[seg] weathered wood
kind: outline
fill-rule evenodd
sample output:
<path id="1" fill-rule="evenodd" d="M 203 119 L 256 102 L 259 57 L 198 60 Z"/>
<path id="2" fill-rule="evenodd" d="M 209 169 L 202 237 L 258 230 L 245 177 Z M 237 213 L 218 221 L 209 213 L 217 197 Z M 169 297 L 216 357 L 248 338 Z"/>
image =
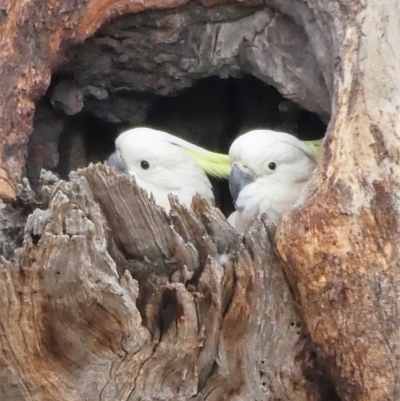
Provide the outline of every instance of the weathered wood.
<path id="1" fill-rule="evenodd" d="M 167 2 L 15 0 L 0 7 L 0 198 L 14 202 L 0 204 L 0 233 L 2 258 L 0 302 L 1 342 L 0 397 L 7 400 L 92 399 L 239 399 L 326 400 L 335 396 L 319 366 L 326 368 L 342 400 L 397 400 L 399 392 L 399 269 L 399 103 L 399 6 L 396 0 L 286 0 L 224 5 L 178 1 Z M 127 103 L 119 93 L 128 90 L 130 102 L 141 112 L 131 118 L 142 122 L 156 94 L 173 94 L 202 77 L 253 75 L 277 87 L 287 97 L 327 119 L 332 109 L 332 118 L 312 191 L 305 206 L 286 215 L 278 228 L 276 244 L 283 266 L 273 256 L 269 232 L 262 220 L 244 237 L 236 237 L 220 214 L 197 199 L 191 212 L 175 204 L 169 217 L 159 210 L 126 177 L 116 178 L 102 167 L 91 167 L 73 175 L 70 183 L 62 182 L 43 188 L 44 200 L 18 195 L 32 123 L 34 103 L 50 84 L 50 74 L 58 68 L 59 75 L 73 76 L 78 105 L 54 92 L 52 97 L 66 111 L 90 110 L 117 124 L 127 120 Z M 41 167 L 52 165 L 56 147 L 59 123 L 48 139 L 32 136 L 33 152 L 28 164 L 36 179 Z M 111 22 L 92 35 L 102 25 L 118 15 L 185 5 L 175 10 L 143 13 Z M 293 288 L 304 323 L 294 305 L 282 268 Z M 80 43 L 92 36 L 86 43 L 71 49 L 72 43 Z M 25 239 L 20 249 L 26 218 Z M 42 209 L 31 210 L 39 201 Z"/>
<path id="2" fill-rule="evenodd" d="M 312 195 L 304 207 L 285 216 L 280 227 L 277 238 L 279 252 L 285 263 L 285 269 L 295 290 L 308 328 L 321 356 L 326 357 L 326 363 L 342 399 L 355 401 L 398 400 L 400 395 L 400 357 L 398 344 L 400 340 L 399 301 L 400 293 L 400 243 L 399 236 L 400 146 L 399 131 L 400 49 L 398 45 L 400 30 L 398 19 L 400 8 L 398 1 L 340 1 L 335 2 L 336 6 L 329 8 L 321 1 L 312 1 L 316 18 L 321 18 L 322 12 L 326 17 L 323 29 L 332 33 L 331 39 L 338 62 L 334 78 L 334 111 Z"/>
<path id="3" fill-rule="evenodd" d="M 275 399 L 296 400 L 323 400 L 329 385 L 318 370 L 313 351 L 280 265 L 274 256 L 265 223 L 259 220 L 245 237 L 239 238 L 219 211 L 200 199 L 194 201 L 193 210 L 188 210 L 173 202 L 171 217 L 165 215 L 130 178 L 116 175 L 106 166 L 92 166 L 71 175 L 71 182 L 58 181 L 54 186 L 48 209 L 37 210 L 28 218 L 24 244 L 13 263 L 3 260 L 1 268 L 0 314 L 3 375 L 0 380 L 0 392 L 6 400 L 80 400 L 84 399 L 219 400 L 223 398 L 241 400 Z"/>
<path id="4" fill-rule="evenodd" d="M 74 73 L 75 81 L 84 87 L 100 80 L 110 94 L 115 94 L 122 89 L 135 92 L 148 92 L 165 95 L 174 93 L 193 84 L 197 79 L 212 76 L 239 76 L 244 73 L 249 73 L 268 83 L 273 83 L 285 96 L 295 99 L 301 106 L 327 117 L 330 112 L 330 100 L 309 42 L 302 28 L 276 10 L 258 6 L 219 5 L 209 8 L 191 1 L 183 7 L 166 11 L 156 11 L 127 16 L 105 25 L 82 45 L 74 47 L 68 52 L 59 72 L 68 75 Z"/>

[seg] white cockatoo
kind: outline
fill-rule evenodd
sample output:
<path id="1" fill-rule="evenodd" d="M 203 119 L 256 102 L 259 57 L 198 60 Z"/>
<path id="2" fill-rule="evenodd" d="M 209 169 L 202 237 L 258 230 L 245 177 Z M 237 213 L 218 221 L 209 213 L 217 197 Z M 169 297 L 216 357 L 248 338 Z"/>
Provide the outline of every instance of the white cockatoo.
<path id="1" fill-rule="evenodd" d="M 281 215 L 290 209 L 299 197 L 304 186 L 309 180 L 316 166 L 318 155 L 303 142 L 289 134 L 265 129 L 261 129 L 248 132 L 238 137 L 232 144 L 229 151 L 229 157 L 231 169 L 229 180 L 229 188 L 237 210 L 229 216 L 228 221 L 237 231 L 242 232 L 246 227 L 248 222 L 253 218 L 264 213 L 276 224 Z"/>
<path id="2" fill-rule="evenodd" d="M 168 194 L 176 195 L 180 204 L 190 207 L 194 195 L 198 194 L 213 204 L 214 198 L 211 184 L 206 174 L 222 178 L 228 178 L 230 169 L 228 155 L 214 153 L 165 132 L 145 127 L 139 127 L 125 131 L 118 136 L 115 142 L 116 151 L 109 156 L 107 163 L 122 173 L 127 173 L 135 178 L 137 184 L 153 196 L 156 203 L 167 211 L 171 210 Z"/>

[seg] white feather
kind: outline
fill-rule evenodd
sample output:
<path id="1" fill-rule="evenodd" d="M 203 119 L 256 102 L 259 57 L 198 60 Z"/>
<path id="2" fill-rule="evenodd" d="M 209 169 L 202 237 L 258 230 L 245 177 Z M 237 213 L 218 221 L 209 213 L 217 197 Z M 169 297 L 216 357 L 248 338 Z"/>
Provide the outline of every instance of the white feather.
<path id="1" fill-rule="evenodd" d="M 290 209 L 300 196 L 303 188 L 310 178 L 316 166 L 315 156 L 308 147 L 292 135 L 280 132 L 267 130 L 255 130 L 242 135 L 234 141 L 230 148 L 229 155 L 231 166 L 236 163 L 240 169 L 254 177 L 254 182 L 243 187 L 236 201 L 237 215 L 230 216 L 229 221 L 238 231 L 242 231 L 245 222 L 261 214 L 265 213 L 273 222 L 277 223 L 281 215 Z M 273 161 L 276 165 L 276 170 L 269 170 L 266 166 Z"/>
<path id="2" fill-rule="evenodd" d="M 134 177 L 138 185 L 143 188 L 154 197 L 156 203 L 168 211 L 170 210 L 169 194 L 176 195 L 180 204 L 190 207 L 194 195 L 199 194 L 213 204 L 214 198 L 211 184 L 206 175 L 201 169 L 193 157 L 179 147 L 181 146 L 197 152 L 206 151 L 199 147 L 167 133 L 147 128 L 140 127 L 128 130 L 120 134 L 116 140 L 116 150 L 123 161 L 130 175 Z M 150 164 L 148 169 L 144 169 L 140 166 L 142 161 L 146 161 Z"/>

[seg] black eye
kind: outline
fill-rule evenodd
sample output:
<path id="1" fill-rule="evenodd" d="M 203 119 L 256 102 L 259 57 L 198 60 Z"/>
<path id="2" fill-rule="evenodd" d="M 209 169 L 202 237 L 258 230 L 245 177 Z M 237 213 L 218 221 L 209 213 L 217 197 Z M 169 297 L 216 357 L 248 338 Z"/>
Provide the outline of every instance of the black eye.
<path id="1" fill-rule="evenodd" d="M 276 164 L 275 162 L 271 162 L 268 164 L 268 168 L 271 170 L 275 170 L 276 168 Z"/>
<path id="2" fill-rule="evenodd" d="M 150 166 L 149 162 L 145 160 L 142 160 L 140 163 L 141 168 L 147 170 Z"/>

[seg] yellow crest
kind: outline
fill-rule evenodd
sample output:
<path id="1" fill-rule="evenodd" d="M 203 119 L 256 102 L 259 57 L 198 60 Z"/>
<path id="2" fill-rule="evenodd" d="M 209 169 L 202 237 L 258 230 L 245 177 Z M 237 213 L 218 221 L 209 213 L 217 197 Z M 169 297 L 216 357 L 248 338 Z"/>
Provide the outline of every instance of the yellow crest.
<path id="1" fill-rule="evenodd" d="M 208 151 L 204 153 L 197 153 L 188 149 L 182 148 L 194 158 L 202 170 L 207 174 L 214 177 L 225 179 L 228 179 L 231 169 L 228 155 L 211 152 Z"/>
<path id="2" fill-rule="evenodd" d="M 304 141 L 304 144 L 311 150 L 315 157 L 315 160 L 319 160 L 318 159 L 321 147 L 322 141 L 322 139 L 318 140 L 310 141 Z"/>

